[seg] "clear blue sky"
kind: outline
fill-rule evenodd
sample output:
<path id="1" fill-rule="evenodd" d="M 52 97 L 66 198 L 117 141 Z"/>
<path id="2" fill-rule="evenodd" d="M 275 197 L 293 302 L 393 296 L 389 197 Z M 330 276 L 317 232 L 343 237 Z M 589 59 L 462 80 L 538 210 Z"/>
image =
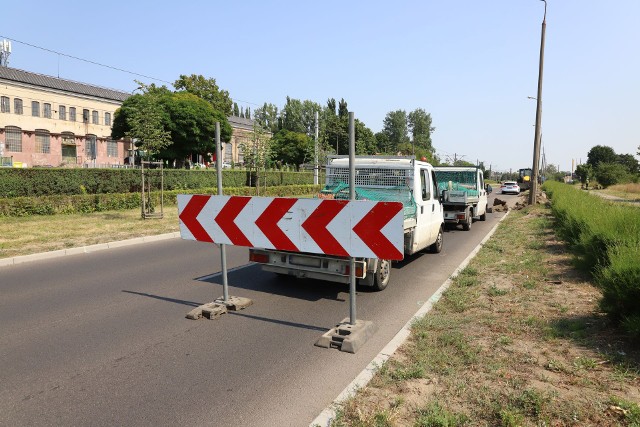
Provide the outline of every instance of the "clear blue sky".
<path id="1" fill-rule="evenodd" d="M 254 108 L 266 102 L 282 107 L 287 96 L 325 104 L 328 98 L 345 99 L 351 112 L 375 132 L 380 131 L 387 111 L 423 108 L 433 116 L 435 149 L 441 158 L 457 156 L 472 162 L 480 160 L 498 170 L 516 169 L 532 165 L 536 102 L 526 97 L 536 97 L 541 26 L 545 3 L 537 0 L 379 1 L 244 1 L 229 2 L 211 1 L 169 2 L 116 0 L 108 2 L 5 2 L 0 37 L 14 39 L 10 67 L 126 91 L 136 89 L 135 78 L 148 83 L 174 82 L 180 74 L 199 74 L 212 78 L 240 104 Z M 570 170 L 572 158 L 585 163 L 589 149 L 597 144 L 611 146 L 618 154 L 637 154 L 639 144 L 640 89 L 640 1 L 548 0 L 543 96 L 542 140 L 547 162 L 559 165 L 562 170 Z M 157 81 L 43 51 L 20 42 L 26 43 L 162 80 Z"/>

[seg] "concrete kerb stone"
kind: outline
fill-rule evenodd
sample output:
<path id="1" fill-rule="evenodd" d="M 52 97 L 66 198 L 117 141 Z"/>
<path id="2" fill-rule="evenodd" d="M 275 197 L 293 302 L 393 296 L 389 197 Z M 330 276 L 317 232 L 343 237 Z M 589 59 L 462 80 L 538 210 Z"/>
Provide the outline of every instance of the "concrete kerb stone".
<path id="1" fill-rule="evenodd" d="M 453 279 L 462 271 L 477 254 L 485 243 L 491 238 L 502 221 L 510 214 L 510 209 L 490 231 L 485 237 L 462 262 L 451 275 L 429 299 L 426 303 L 422 305 L 414 315 L 392 339 L 378 354 L 334 400 L 331 404 L 322 411 L 309 425 L 311 427 L 319 426 L 324 427 L 329 427 L 331 423 L 336 417 L 337 410 L 340 404 L 344 402 L 356 394 L 358 390 L 366 386 L 373 377 L 377 371 L 395 352 L 407 339 L 410 335 L 411 325 L 416 321 L 428 313 L 446 290 L 450 287 Z"/>
<path id="2" fill-rule="evenodd" d="M 180 237 L 180 232 L 173 232 L 159 235 L 147 236 L 124 240 L 72 248 L 14 257 L 0 259 L 0 267 L 5 267 L 33 261 L 49 259 L 70 255 L 75 255 L 95 252 L 98 251 L 143 243 L 159 241 L 173 238 Z"/>

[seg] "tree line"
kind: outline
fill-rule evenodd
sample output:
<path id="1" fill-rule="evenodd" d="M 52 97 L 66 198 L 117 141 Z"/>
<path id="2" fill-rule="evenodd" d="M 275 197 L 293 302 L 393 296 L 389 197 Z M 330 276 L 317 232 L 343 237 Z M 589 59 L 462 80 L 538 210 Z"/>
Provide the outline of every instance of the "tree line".
<path id="1" fill-rule="evenodd" d="M 577 166 L 576 173 L 583 185 L 594 179 L 601 185 L 605 187 L 617 184 L 633 182 L 638 182 L 640 179 L 640 165 L 633 155 L 629 154 L 617 154 L 612 147 L 601 145 L 596 145 L 589 150 L 587 157 L 587 162 Z M 638 155 L 640 155 L 640 146 L 638 148 Z"/>
<path id="2" fill-rule="evenodd" d="M 318 113 L 318 153 L 320 164 L 331 154 L 348 154 L 349 135 L 348 128 L 348 103 L 343 99 L 329 98 L 324 106 L 309 100 L 294 99 L 287 96 L 284 106 L 280 108 L 269 102 L 251 111 L 249 107 L 241 108 L 230 97 L 228 92 L 219 87 L 214 79 L 193 74 L 181 76 L 173 83 L 173 91 L 165 86 L 148 85 L 138 82 L 140 92 L 126 99 L 114 115 L 112 138 L 133 138 L 137 148 L 180 168 L 191 154 L 201 154 L 206 160 L 215 150 L 215 122 L 221 122 L 221 141 L 229 141 L 233 131 L 226 118 L 232 116 L 253 119 L 255 139 L 242 146 L 245 164 L 266 166 L 299 165 L 314 163 L 316 117 Z M 401 109 L 387 113 L 380 132 L 375 133 L 359 119 L 355 119 L 355 134 L 356 154 L 363 155 L 383 154 L 388 155 L 407 155 L 438 163 L 430 134 L 435 131 L 430 114 L 420 107 L 408 112 Z"/>

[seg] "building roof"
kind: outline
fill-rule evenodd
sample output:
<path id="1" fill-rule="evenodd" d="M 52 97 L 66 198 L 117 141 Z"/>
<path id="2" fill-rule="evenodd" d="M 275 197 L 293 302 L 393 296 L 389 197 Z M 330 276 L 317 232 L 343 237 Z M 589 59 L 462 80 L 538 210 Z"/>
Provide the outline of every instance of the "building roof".
<path id="1" fill-rule="evenodd" d="M 230 125 L 234 128 L 240 128 L 249 130 L 253 130 L 254 128 L 254 120 L 235 116 L 228 116 L 227 118 L 229 122 Z"/>
<path id="2" fill-rule="evenodd" d="M 62 91 L 91 96 L 104 99 L 122 102 L 130 96 L 130 93 L 77 82 L 16 69 L 7 67 L 0 67 L 0 80 L 7 80 L 19 83 L 27 84 L 44 88 L 61 90 Z"/>

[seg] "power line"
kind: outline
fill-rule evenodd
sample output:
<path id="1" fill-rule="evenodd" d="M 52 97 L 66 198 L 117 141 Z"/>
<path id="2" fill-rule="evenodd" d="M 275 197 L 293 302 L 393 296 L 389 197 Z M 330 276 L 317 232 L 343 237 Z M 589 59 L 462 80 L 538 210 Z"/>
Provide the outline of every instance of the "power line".
<path id="1" fill-rule="evenodd" d="M 108 65 L 94 61 L 78 57 L 53 50 L 15 39 L 6 36 L 0 35 L 0 38 L 5 39 L 31 47 L 55 54 L 91 64 L 137 76 L 168 84 L 173 86 L 173 83 L 165 80 L 153 77 L 139 73 Z M 259 106 L 261 105 L 252 102 L 230 98 L 229 99 L 235 102 Z"/>

